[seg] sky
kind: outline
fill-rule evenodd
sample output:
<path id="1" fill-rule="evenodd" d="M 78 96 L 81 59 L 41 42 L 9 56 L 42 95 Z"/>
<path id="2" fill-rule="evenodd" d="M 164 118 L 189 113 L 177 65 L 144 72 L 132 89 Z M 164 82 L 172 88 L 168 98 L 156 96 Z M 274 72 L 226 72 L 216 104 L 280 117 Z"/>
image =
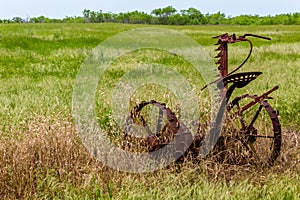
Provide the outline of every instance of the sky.
<path id="1" fill-rule="evenodd" d="M 235 16 L 245 14 L 250 14 L 252 15 L 257 14 L 262 16 L 279 14 L 300 12 L 300 0 L 0 0 L 0 19 L 11 19 L 16 16 L 24 18 L 43 16 L 54 18 L 63 18 L 67 16 L 82 16 L 82 11 L 85 9 L 89 9 L 95 11 L 99 11 L 117 13 L 137 10 L 149 13 L 154 9 L 168 6 L 172 6 L 179 11 L 191 7 L 193 7 L 199 10 L 203 13 L 215 13 L 219 11 L 226 14 L 226 16 Z"/>

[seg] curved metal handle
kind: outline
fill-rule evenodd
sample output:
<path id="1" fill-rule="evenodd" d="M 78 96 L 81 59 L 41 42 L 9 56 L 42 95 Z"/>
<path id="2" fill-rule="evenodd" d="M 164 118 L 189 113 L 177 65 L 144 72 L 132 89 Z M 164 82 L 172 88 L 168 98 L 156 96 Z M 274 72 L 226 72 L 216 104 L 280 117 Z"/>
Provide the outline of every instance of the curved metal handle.
<path id="1" fill-rule="evenodd" d="M 246 35 L 242 36 L 244 38 L 248 36 L 260 38 L 260 39 L 271 40 L 271 38 L 267 37 L 254 34 L 244 34 Z"/>
<path id="2" fill-rule="evenodd" d="M 237 69 L 235 69 L 228 74 L 228 76 L 232 74 L 238 70 L 247 62 L 250 57 L 252 53 L 253 47 L 253 45 L 251 41 L 247 39 L 243 40 L 246 41 L 248 41 L 250 45 L 250 49 L 248 54 L 244 61 L 237 67 L 235 68 Z"/>

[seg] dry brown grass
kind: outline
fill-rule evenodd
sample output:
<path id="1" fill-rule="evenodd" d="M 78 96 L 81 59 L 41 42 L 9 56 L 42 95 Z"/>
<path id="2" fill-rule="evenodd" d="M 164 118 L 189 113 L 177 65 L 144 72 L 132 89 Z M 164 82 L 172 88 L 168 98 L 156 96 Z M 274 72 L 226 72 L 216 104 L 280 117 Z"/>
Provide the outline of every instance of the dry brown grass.
<path id="1" fill-rule="evenodd" d="M 201 178 L 203 174 L 211 181 L 218 180 L 227 180 L 225 181 L 249 179 L 253 182 L 263 183 L 267 174 L 283 174 L 287 172 L 300 173 L 300 132 L 295 129 L 286 129 L 283 133 L 283 146 L 281 154 L 274 167 L 268 169 L 256 167 L 252 165 L 232 165 L 224 163 L 218 163 L 211 159 L 204 160 L 200 163 L 196 163 L 189 161 L 178 166 L 174 164 L 165 169 L 152 173 L 136 175 L 118 172 L 109 169 L 93 159 L 81 143 L 70 119 L 63 119 L 57 116 L 53 117 L 35 116 L 32 120 L 19 131 L 12 134 L 18 136 L 6 137 L 1 137 L 0 150 L 0 199 L 7 199 L 39 198 L 38 194 L 42 193 L 56 196 L 65 190 L 66 185 L 70 185 L 75 188 L 79 188 L 79 193 L 84 188 L 97 186 L 102 191 L 104 196 L 117 192 L 125 185 L 131 183 L 122 183 L 126 178 L 127 182 L 130 176 L 133 181 L 140 180 L 147 183 L 147 179 L 155 176 L 158 183 L 164 179 L 168 173 L 184 173 L 191 174 L 190 181 Z M 56 179 L 55 184 L 50 181 L 51 177 Z M 111 184 L 114 184 L 114 190 L 111 189 Z M 93 192 L 89 195 L 93 196 Z"/>
<path id="2" fill-rule="evenodd" d="M 289 128 L 291 129 L 285 129 L 282 134 L 283 140 L 282 148 L 281 149 L 281 153 L 278 159 L 277 160 L 277 165 L 273 168 L 281 172 L 292 170 L 290 171 L 294 171 L 299 174 L 300 172 L 300 131 L 294 128 Z"/>
<path id="3" fill-rule="evenodd" d="M 38 190 L 46 191 L 51 190 L 52 184 L 47 182 L 47 177 L 53 177 L 58 182 L 65 182 L 75 187 L 83 186 L 89 183 L 90 179 L 94 176 L 103 181 L 99 181 L 99 186 L 103 191 L 107 190 L 107 186 L 109 173 L 102 173 L 103 171 L 107 172 L 111 171 L 94 160 L 81 143 L 77 136 L 71 121 L 66 119 L 65 120 L 57 119 L 51 117 L 35 116 L 35 119 L 28 124 L 25 131 L 17 133 L 19 137 L 2 138 L 0 145 L 0 195 L 1 199 L 13 198 L 23 198 L 32 196 L 39 192 Z"/>

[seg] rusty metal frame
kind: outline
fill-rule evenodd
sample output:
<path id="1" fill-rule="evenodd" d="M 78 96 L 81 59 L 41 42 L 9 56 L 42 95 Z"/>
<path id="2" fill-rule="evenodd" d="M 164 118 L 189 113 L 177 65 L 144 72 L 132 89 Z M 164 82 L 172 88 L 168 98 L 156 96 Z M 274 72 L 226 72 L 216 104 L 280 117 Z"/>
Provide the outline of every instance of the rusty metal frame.
<path id="1" fill-rule="evenodd" d="M 230 112 L 233 107 L 239 104 L 239 100 L 246 98 L 252 99 L 252 101 L 239 109 L 229 117 L 233 118 L 237 116 L 241 119 L 241 123 L 243 127 L 239 132 L 239 134 L 248 133 L 255 129 L 253 125 L 259 114 L 261 109 L 264 108 L 268 114 L 272 122 L 274 136 L 264 136 L 267 138 L 274 140 L 273 149 L 272 153 L 268 161 L 268 165 L 273 165 L 280 152 L 281 144 L 282 140 L 281 135 L 281 125 L 279 121 L 278 114 L 265 99 L 270 99 L 269 95 L 278 89 L 278 85 L 270 90 L 259 96 L 255 95 L 251 96 L 247 94 L 234 98 L 230 103 L 229 100 L 232 94 L 235 89 L 244 87 L 257 78 L 263 72 L 248 72 L 236 73 L 248 60 L 252 54 L 253 46 L 252 42 L 247 38 L 249 36 L 267 40 L 271 40 L 270 38 L 253 34 L 247 34 L 238 37 L 234 34 L 230 35 L 226 33 L 212 38 L 218 39 L 216 45 L 219 45 L 215 51 L 219 51 L 214 58 L 218 59 L 216 63 L 220 78 L 210 83 L 202 88 L 203 89 L 212 84 L 217 84 L 220 90 L 219 94 L 226 98 L 226 104 L 227 112 Z M 145 106 L 150 104 L 159 108 L 161 113 L 160 115 L 164 114 L 168 121 L 169 127 L 175 139 L 177 138 L 175 146 L 176 151 L 181 151 L 182 156 L 180 160 L 188 153 L 183 151 L 183 146 L 192 138 L 191 134 L 183 136 L 178 131 L 180 126 L 180 122 L 173 111 L 164 104 L 154 100 L 146 102 L 143 102 L 134 107 L 132 110 L 129 118 L 134 119 L 138 118 L 142 122 L 144 127 L 149 130 L 145 121 L 140 114 L 140 112 Z M 228 68 L 228 44 L 238 43 L 236 42 L 248 42 L 250 46 L 250 49 L 248 54 L 242 63 L 229 73 Z M 166 144 L 162 144 L 154 133 L 148 131 L 147 145 L 149 145 L 149 151 L 154 151 Z M 260 104 L 259 110 L 256 113 L 251 122 L 247 127 L 244 123 L 244 120 L 242 114 L 256 104 Z M 203 137 L 201 134 L 194 136 L 194 140 L 189 148 L 189 150 L 194 156 L 198 154 L 200 144 Z M 256 134 L 248 135 L 247 134 L 242 137 L 248 137 L 248 139 L 242 143 L 250 150 L 255 153 L 251 146 L 251 142 L 255 141 L 257 137 L 264 137 L 260 135 Z M 127 136 L 126 130 L 123 136 Z M 221 145 L 222 141 L 216 144 Z M 222 149 L 224 147 L 218 147 L 218 149 Z"/>

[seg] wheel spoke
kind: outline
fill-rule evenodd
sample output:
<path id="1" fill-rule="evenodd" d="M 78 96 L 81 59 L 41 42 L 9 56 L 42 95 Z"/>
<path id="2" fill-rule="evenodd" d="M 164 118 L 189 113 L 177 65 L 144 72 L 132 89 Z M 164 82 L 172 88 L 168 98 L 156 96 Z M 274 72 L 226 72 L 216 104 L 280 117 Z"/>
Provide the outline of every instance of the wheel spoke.
<path id="1" fill-rule="evenodd" d="M 161 131 L 163 116 L 163 110 L 159 108 L 159 113 L 157 121 L 156 134 L 157 134 Z"/>
<path id="2" fill-rule="evenodd" d="M 142 116 L 140 116 L 140 119 L 143 124 L 143 125 L 145 128 L 148 134 L 148 136 L 153 136 L 154 135 L 151 130 Z"/>
<path id="3" fill-rule="evenodd" d="M 260 104 L 259 108 L 256 113 L 248 127 L 249 128 L 251 128 L 257 119 L 261 111 L 263 106 L 261 105 Z"/>
<path id="4" fill-rule="evenodd" d="M 251 157 L 252 156 L 257 160 L 255 161 L 260 161 L 260 159 L 254 146 L 253 143 L 249 142 L 246 142 L 242 139 L 244 138 L 240 138 L 241 143 L 244 145 L 247 150 L 248 151 L 251 153 Z"/>
<path id="5" fill-rule="evenodd" d="M 249 106 L 247 110 L 242 110 L 244 102 L 238 100 L 231 102 L 229 109 L 227 110 L 231 119 L 231 123 L 236 123 L 231 125 L 231 127 L 227 129 L 230 134 L 236 133 L 232 135 L 241 142 L 238 142 L 243 145 L 242 149 L 245 153 L 245 156 L 238 154 L 243 152 L 239 152 L 236 156 L 230 160 L 230 162 L 237 163 L 244 163 L 250 161 L 250 162 L 261 163 L 272 165 L 278 156 L 279 154 L 281 142 L 281 131 L 279 119 L 277 114 L 270 104 L 266 101 L 262 100 L 257 102 L 258 106 Z M 246 96 L 251 99 L 256 99 L 256 96 Z M 239 127 L 237 132 L 234 131 L 233 127 Z M 232 146 L 228 145 L 224 148 L 230 149 Z M 232 147 L 240 148 L 237 144 Z M 247 161 L 248 156 L 253 157 Z"/>
<path id="6" fill-rule="evenodd" d="M 148 136 L 153 136 L 154 135 L 148 126 L 149 125 L 146 125 L 144 126 L 148 134 Z"/>
<path id="7" fill-rule="evenodd" d="M 142 102 L 136 106 L 131 110 L 131 114 L 127 120 L 123 136 L 124 140 L 124 147 L 130 145 L 131 150 L 138 152 L 150 152 L 159 148 L 169 143 L 177 132 L 179 128 L 179 122 L 174 112 L 163 103 L 158 102 L 153 100 L 146 102 Z M 142 129 L 137 129 L 147 134 L 147 141 L 145 144 L 145 140 L 134 136 L 127 137 L 129 132 L 132 131 L 131 127 L 132 123 L 137 125 Z M 155 109 L 156 110 L 142 109 L 148 105 L 156 107 L 154 108 L 159 108 L 159 112 Z M 144 118 L 149 114 L 152 115 L 148 118 Z M 155 110 L 155 113 L 148 113 Z M 151 109 L 153 107 L 147 107 Z"/>

